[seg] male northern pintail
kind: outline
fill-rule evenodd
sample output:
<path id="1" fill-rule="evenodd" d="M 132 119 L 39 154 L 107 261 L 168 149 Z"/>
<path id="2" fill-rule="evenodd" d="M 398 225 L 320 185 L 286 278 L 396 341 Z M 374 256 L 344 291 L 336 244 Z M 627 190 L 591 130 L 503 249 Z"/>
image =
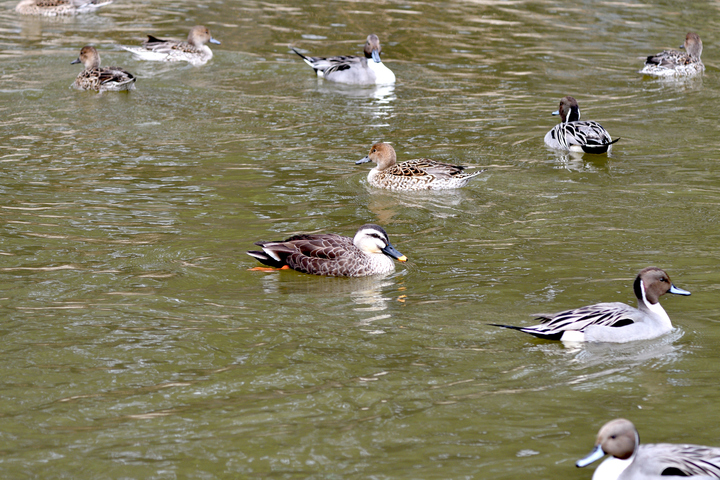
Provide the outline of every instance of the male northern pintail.
<path id="1" fill-rule="evenodd" d="M 561 149 L 569 151 L 599 154 L 607 152 L 611 145 L 619 140 L 619 138 L 613 141 L 607 131 L 598 123 L 594 121 L 580 121 L 580 112 L 577 100 L 569 95 L 561 99 L 558 111 L 551 114 L 561 116 L 561 122 L 549 131 L 544 138 L 545 144 L 552 148 Z"/>
<path id="2" fill-rule="evenodd" d="M 695 32 L 689 32 L 686 36 L 685 43 L 679 48 L 683 48 L 687 51 L 683 52 L 675 50 L 667 50 L 647 57 L 644 68 L 639 73 L 651 75 L 667 77 L 676 76 L 692 76 L 703 72 L 705 68 L 700 58 L 702 53 L 703 46 L 700 38 Z"/>
<path id="3" fill-rule="evenodd" d="M 519 330 L 543 339 L 579 342 L 613 342 L 618 343 L 655 338 L 672 330 L 672 324 L 667 314 L 659 303 L 659 297 L 666 293 L 690 295 L 690 292 L 675 287 L 666 272 L 656 267 L 648 267 L 640 271 L 633 284 L 634 292 L 638 300 L 638 309 L 619 302 L 601 303 L 552 314 L 538 314 L 537 318 L 541 323 L 535 326 L 523 327 L 504 325 L 492 325 Z"/>
<path id="4" fill-rule="evenodd" d="M 395 74 L 383 64 L 380 57 L 381 49 L 379 38 L 374 34 L 367 36 L 367 41 L 364 48 L 364 57 L 356 56 L 310 57 L 305 56 L 294 48 L 291 49 L 301 57 L 307 64 L 313 68 L 319 77 L 336 82 L 350 84 L 390 84 L 395 83 Z"/>
<path id="5" fill-rule="evenodd" d="M 375 187 L 402 191 L 435 190 L 457 188 L 465 186 L 471 179 L 480 174 L 483 170 L 471 173 L 465 172 L 463 166 L 458 166 L 427 159 L 418 159 L 397 163 L 395 149 L 388 143 L 377 143 L 372 146 L 368 155 L 355 163 L 359 164 L 374 161 L 377 165 L 368 173 L 368 182 Z"/>
<path id="6" fill-rule="evenodd" d="M 86 68 L 77 76 L 72 86 L 78 90 L 113 91 L 131 90 L 135 88 L 134 84 L 136 80 L 133 75 L 121 68 L 113 66 L 107 67 L 100 67 L 100 55 L 94 47 L 90 46 L 86 46 L 81 49 L 79 57 L 70 64 L 82 63 Z"/>
<path id="7" fill-rule="evenodd" d="M 276 268 L 289 268 L 305 273 L 320 275 L 356 277 L 378 274 L 387 274 L 395 270 L 393 258 L 403 263 L 408 259 L 392 246 L 384 229 L 375 224 L 366 224 L 359 228 L 354 238 L 333 234 L 304 234 L 293 236 L 284 241 L 268 242 L 255 242 L 264 251 L 248 251 L 247 253 L 266 265 Z"/>
<path id="8" fill-rule="evenodd" d="M 660 480 L 666 478 L 689 478 L 693 479 L 720 478 L 720 448 L 688 444 L 640 444 L 639 435 L 634 425 L 627 419 L 615 419 L 605 424 L 599 431 L 594 449 L 590 454 L 576 463 L 576 467 L 584 467 L 608 454 L 612 456 L 604 461 L 594 472 L 592 480 Z"/>
<path id="9" fill-rule="evenodd" d="M 195 66 L 199 66 L 208 62 L 213 56 L 212 50 L 205 44 L 208 42 L 216 44 L 220 44 L 220 42 L 212 37 L 208 29 L 204 26 L 199 25 L 192 28 L 189 33 L 187 41 L 163 40 L 148 34 L 148 40 L 144 42 L 141 47 L 122 47 L 140 59 L 144 60 L 173 62 L 178 61 L 185 61 Z"/>
<path id="10" fill-rule="evenodd" d="M 102 6 L 112 3 L 115 0 L 22 0 L 16 7 L 16 12 L 26 15 L 59 16 L 64 15 L 74 15 L 84 13 L 91 12 Z"/>

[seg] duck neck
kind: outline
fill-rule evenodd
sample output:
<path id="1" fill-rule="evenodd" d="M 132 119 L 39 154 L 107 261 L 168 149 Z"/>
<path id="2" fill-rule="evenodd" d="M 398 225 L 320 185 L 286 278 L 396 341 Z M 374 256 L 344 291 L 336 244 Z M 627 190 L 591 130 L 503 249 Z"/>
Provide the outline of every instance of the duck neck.
<path id="1" fill-rule="evenodd" d="M 662 325 L 669 329 L 672 328 L 671 320 L 659 302 L 653 303 L 648 299 L 646 295 L 644 282 L 639 279 L 639 288 L 636 289 L 636 294 L 638 289 L 641 295 L 638 298 L 638 309 L 650 315 L 655 319 L 660 321 Z M 636 449 L 639 443 L 636 443 Z"/>

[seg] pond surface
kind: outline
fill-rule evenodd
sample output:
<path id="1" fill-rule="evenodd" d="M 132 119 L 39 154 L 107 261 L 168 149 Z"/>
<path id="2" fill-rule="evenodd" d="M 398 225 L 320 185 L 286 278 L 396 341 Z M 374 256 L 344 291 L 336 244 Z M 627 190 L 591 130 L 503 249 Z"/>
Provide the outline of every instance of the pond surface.
<path id="1" fill-rule="evenodd" d="M 578 470 L 573 463 L 591 450 L 598 427 L 616 416 L 632 419 L 645 442 L 688 442 L 720 446 L 716 433 L 720 344 L 719 255 L 720 152 L 719 2 L 470 1 L 430 2 L 279 2 L 119 0 L 95 14 L 63 19 L 18 17 L 14 0 L 1 2 L 0 305 L 2 309 L 0 463 L 4 478 L 365 478 L 590 479 L 593 467 Z M 692 291 L 692 297 L 665 296 L 662 301 L 676 328 L 663 338 L 626 345 L 567 346 L 487 324 L 531 325 L 533 313 L 561 310 L 602 301 L 635 302 L 631 283 L 639 270 L 651 264 L 666 269 L 678 287 Z M 364 223 L 380 223 L 409 262 L 385 278 L 335 279 L 284 272 L 248 272 L 258 262 L 244 253 L 258 240 L 278 240 L 298 232 L 333 232 L 351 236 Z M 379 191 L 367 185 L 368 164 L 354 165 L 376 140 L 392 142 L 401 161 L 423 156 L 487 170 L 463 190 L 416 194 Z M 379 34 L 385 63 L 399 78 L 394 88 L 348 88 L 318 80 L 289 46 L 318 55 L 359 53 L 368 33 Z M 550 115 L 565 94 L 578 98 L 584 119 L 599 120 L 619 141 L 608 156 L 567 156 L 544 147 L 543 136 L 559 119 Z M 137 61 L 118 46 L 139 44 L 146 33 L 182 39 L 192 25 L 205 24 L 222 44 L 212 47 L 216 57 L 203 67 Z M 706 75 L 693 81 L 663 81 L 637 75 L 645 55 L 678 46 L 691 29 L 703 38 Z M 138 76 L 136 92 L 97 95 L 68 88 L 81 68 L 71 63 L 85 44 L 97 45 L 104 65 L 120 65 Z"/>

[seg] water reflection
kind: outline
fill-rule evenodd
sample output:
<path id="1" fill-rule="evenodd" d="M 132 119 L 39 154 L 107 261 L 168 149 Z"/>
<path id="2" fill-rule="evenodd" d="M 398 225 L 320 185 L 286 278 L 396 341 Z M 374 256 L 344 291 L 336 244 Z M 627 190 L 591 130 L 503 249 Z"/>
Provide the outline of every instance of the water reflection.
<path id="1" fill-rule="evenodd" d="M 653 366 L 665 365 L 679 361 L 683 355 L 683 345 L 677 343 L 684 334 L 683 329 L 675 328 L 668 334 L 653 340 L 617 344 L 595 343 L 578 344 L 577 342 L 562 342 L 569 354 L 575 355 L 571 362 L 574 366 L 583 368 L 621 365 L 623 369 L 631 369 L 653 362 Z"/>
<path id="2" fill-rule="evenodd" d="M 397 274 L 368 276 L 355 278 L 335 277 L 327 277 L 301 274 L 295 272 L 282 271 L 264 274 L 262 281 L 263 292 L 269 295 L 290 295 L 295 294 L 306 295 L 310 298 L 325 297 L 348 297 L 356 306 L 353 310 L 357 312 L 378 312 L 386 310 L 391 302 L 397 301 L 404 302 L 405 295 L 402 293 L 405 289 L 397 278 Z M 360 320 L 357 325 L 366 325 L 379 319 L 379 316 Z M 390 314 L 381 317 L 388 318 Z"/>
<path id="3" fill-rule="evenodd" d="M 613 158 L 611 153 L 601 155 L 593 154 L 587 154 L 583 152 L 557 152 L 558 164 L 558 169 L 562 169 L 570 171 L 583 172 L 608 172 L 610 168 L 609 158 Z"/>
<path id="4" fill-rule="evenodd" d="M 378 119 L 389 117 L 394 113 L 394 108 L 393 103 L 396 99 L 395 89 L 395 85 L 363 86 L 339 84 L 331 82 L 318 78 L 315 91 L 324 95 L 339 95 L 351 99 L 366 99 L 372 102 L 358 106 L 364 113 L 369 113 L 371 118 Z M 376 124 L 368 126 L 376 127 L 383 126 L 390 126 L 387 124 Z"/>

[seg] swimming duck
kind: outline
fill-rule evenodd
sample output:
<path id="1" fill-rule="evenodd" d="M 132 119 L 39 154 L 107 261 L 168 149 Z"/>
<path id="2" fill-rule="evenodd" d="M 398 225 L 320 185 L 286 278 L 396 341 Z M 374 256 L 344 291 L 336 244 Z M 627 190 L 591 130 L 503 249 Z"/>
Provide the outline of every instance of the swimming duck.
<path id="1" fill-rule="evenodd" d="M 263 251 L 248 251 L 247 253 L 270 267 L 285 269 L 292 269 L 305 273 L 319 275 L 357 277 L 378 274 L 386 274 L 395 270 L 393 258 L 403 263 L 408 259 L 392 246 L 384 229 L 376 224 L 367 224 L 360 227 L 353 238 L 332 234 L 302 234 L 291 237 L 283 241 L 267 242 L 255 242 Z"/>
<path id="2" fill-rule="evenodd" d="M 702 53 L 703 46 L 700 38 L 695 32 L 689 32 L 686 36 L 685 43 L 679 48 L 684 48 L 687 52 L 682 52 L 675 50 L 668 50 L 647 57 L 644 68 L 639 73 L 651 75 L 667 77 L 674 76 L 692 76 L 703 72 L 705 68 L 700 58 Z"/>
<path id="3" fill-rule="evenodd" d="M 576 463 L 576 467 L 584 467 L 608 454 L 612 456 L 604 461 L 594 472 L 592 480 L 659 480 L 663 478 L 673 478 L 686 477 L 694 479 L 705 478 L 720 478 L 720 448 L 688 444 L 640 444 L 639 435 L 633 423 L 625 419 L 615 419 L 605 424 L 599 431 L 594 449 L 590 454 Z"/>
<path id="4" fill-rule="evenodd" d="M 109 67 L 100 67 L 100 55 L 94 47 L 90 46 L 85 46 L 81 50 L 78 58 L 70 63 L 73 64 L 81 63 L 86 67 L 77 77 L 72 86 L 79 90 L 94 90 L 99 92 L 108 91 L 114 91 L 131 90 L 135 88 L 134 84 L 136 80 L 133 75 L 121 68 L 113 66 Z"/>
<path id="5" fill-rule="evenodd" d="M 179 61 L 185 61 L 195 66 L 199 66 L 208 62 L 213 56 L 213 52 L 205 43 L 209 42 L 215 44 L 220 44 L 220 42 L 212 37 L 208 29 L 204 26 L 199 25 L 192 28 L 188 35 L 187 41 L 163 40 L 148 34 L 148 40 L 143 43 L 141 47 L 129 47 L 123 46 L 122 48 L 132 53 L 138 58 L 143 60 L 172 62 Z"/>
<path id="6" fill-rule="evenodd" d="M 372 161 L 378 165 L 368 173 L 368 181 L 372 186 L 394 190 L 408 191 L 449 189 L 463 187 L 473 178 L 480 174 L 483 170 L 471 173 L 464 172 L 464 166 L 458 166 L 427 159 L 418 159 L 397 163 L 395 149 L 388 143 L 377 143 L 372 146 L 368 155 L 360 160 L 356 161 L 356 165 Z"/>
<path id="7" fill-rule="evenodd" d="M 304 55 L 294 48 L 291 49 L 314 69 L 318 77 L 336 82 L 350 84 L 390 84 L 395 83 L 395 74 L 383 64 L 380 57 L 381 49 L 379 38 L 374 34 L 370 34 L 367 39 L 364 49 L 364 57 L 356 56 L 310 57 Z"/>
<path id="8" fill-rule="evenodd" d="M 594 121 L 580 121 L 580 111 L 576 99 L 571 96 L 566 96 L 560 100 L 559 110 L 552 113 L 552 115 L 560 115 L 562 121 L 548 132 L 544 138 L 545 144 L 552 148 L 561 149 L 568 151 L 601 154 L 607 152 L 611 145 L 619 140 L 619 138 L 613 141 L 607 131 L 598 123 Z"/>
<path id="9" fill-rule="evenodd" d="M 15 9 L 18 13 L 26 15 L 58 16 L 65 15 L 73 15 L 91 12 L 102 6 L 112 3 L 115 0 L 23 0 L 18 3 Z"/>
<path id="10" fill-rule="evenodd" d="M 523 327 L 492 324 L 496 326 L 518 330 L 544 339 L 580 342 L 613 342 L 618 343 L 655 338 L 672 330 L 672 324 L 667 314 L 659 303 L 659 297 L 666 293 L 690 296 L 690 292 L 675 287 L 666 272 L 656 267 L 647 267 L 639 272 L 633 284 L 634 292 L 638 300 L 638 309 L 619 302 L 597 304 L 552 314 L 540 314 L 536 317 L 541 323 L 535 326 Z"/>

